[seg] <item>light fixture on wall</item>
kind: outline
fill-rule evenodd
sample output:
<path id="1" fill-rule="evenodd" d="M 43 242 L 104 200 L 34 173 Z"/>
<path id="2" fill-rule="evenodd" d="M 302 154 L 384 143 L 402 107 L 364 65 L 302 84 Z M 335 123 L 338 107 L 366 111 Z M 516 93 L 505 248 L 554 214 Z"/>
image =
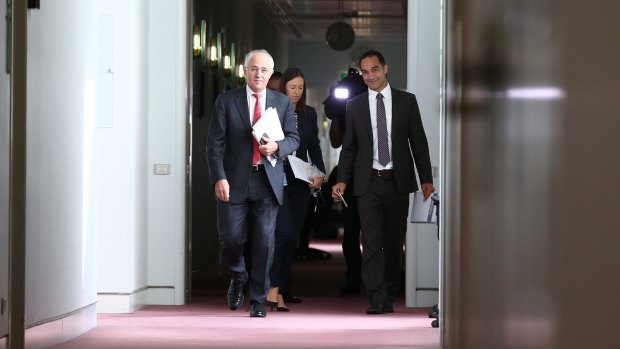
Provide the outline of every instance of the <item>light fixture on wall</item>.
<path id="1" fill-rule="evenodd" d="M 223 68 L 223 72 L 225 77 L 229 77 L 235 73 L 237 59 L 236 58 L 237 55 L 236 50 L 236 46 L 234 42 L 230 44 L 230 48 L 226 50 L 225 51 L 224 61 Z"/>
<path id="2" fill-rule="evenodd" d="M 239 64 L 237 67 L 236 72 L 237 79 L 239 84 L 243 84 L 245 81 L 244 66 L 243 64 Z"/>
<path id="3" fill-rule="evenodd" d="M 225 50 L 224 48 L 224 57 L 222 60 L 222 68 L 224 72 L 224 76 L 230 76 L 230 72 L 232 71 L 232 67 L 230 64 L 230 50 L 226 48 Z"/>
<path id="4" fill-rule="evenodd" d="M 193 29 L 193 56 L 196 58 L 200 57 L 202 52 L 202 43 L 201 38 L 200 27 L 199 25 L 195 25 Z"/>
<path id="5" fill-rule="evenodd" d="M 217 69 L 219 62 L 218 49 L 216 41 L 216 39 L 212 37 L 210 41 L 209 50 L 209 65 L 210 69 L 214 70 Z"/>

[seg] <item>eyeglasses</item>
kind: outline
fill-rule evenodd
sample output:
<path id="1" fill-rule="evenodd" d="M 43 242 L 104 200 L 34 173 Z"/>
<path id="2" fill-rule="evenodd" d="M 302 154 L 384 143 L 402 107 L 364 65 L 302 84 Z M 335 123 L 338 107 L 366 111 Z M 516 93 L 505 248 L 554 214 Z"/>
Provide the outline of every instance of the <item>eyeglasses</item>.
<path id="1" fill-rule="evenodd" d="M 248 68 L 248 71 L 253 74 L 257 74 L 259 71 L 263 74 L 268 74 L 270 70 L 266 68 L 250 67 L 252 68 Z"/>

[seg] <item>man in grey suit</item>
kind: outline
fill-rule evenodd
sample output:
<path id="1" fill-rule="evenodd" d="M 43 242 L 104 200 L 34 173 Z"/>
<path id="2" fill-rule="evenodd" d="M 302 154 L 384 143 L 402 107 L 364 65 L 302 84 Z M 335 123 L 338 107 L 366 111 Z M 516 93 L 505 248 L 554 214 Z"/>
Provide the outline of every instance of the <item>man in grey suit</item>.
<path id="1" fill-rule="evenodd" d="M 211 180 L 217 200 L 217 225 L 221 248 L 221 265 L 230 271 L 231 279 L 227 295 L 228 304 L 231 310 L 239 309 L 244 299 L 244 286 L 249 281 L 244 256 L 245 241 L 251 240 L 251 274 L 248 290 L 251 317 L 266 317 L 263 305 L 269 288 L 269 272 L 273 258 L 275 227 L 278 206 L 283 200 L 284 171 L 282 159 L 297 149 L 299 141 L 293 107 L 289 97 L 265 88 L 273 71 L 275 61 L 266 50 L 254 50 L 247 54 L 245 61 L 246 86 L 219 95 L 215 103 L 207 140 L 207 160 Z M 276 108 L 285 139 L 275 141 L 263 136 L 259 145 L 252 135 L 252 126 L 269 108 Z M 267 157 L 275 157 L 278 161 L 272 166 Z"/>
<path id="2" fill-rule="evenodd" d="M 431 164 L 427 140 L 423 127 L 417 101 L 413 94 L 391 88 L 387 80 L 388 67 L 382 54 L 375 50 L 369 50 L 361 56 L 359 63 L 364 81 L 368 87 L 369 91 L 350 100 L 347 104 L 345 119 L 347 127 L 339 160 L 337 182 L 332 188 L 332 197 L 338 201 L 347 188 L 347 184 L 353 179 L 353 194 L 357 199 L 362 235 L 363 256 L 362 276 L 366 289 L 370 306 L 366 312 L 370 314 L 380 314 L 394 312 L 393 302 L 400 289 L 404 238 L 406 230 L 410 193 L 419 189 L 415 176 L 414 164 L 418 171 L 422 191 L 426 200 L 434 191 Z"/>

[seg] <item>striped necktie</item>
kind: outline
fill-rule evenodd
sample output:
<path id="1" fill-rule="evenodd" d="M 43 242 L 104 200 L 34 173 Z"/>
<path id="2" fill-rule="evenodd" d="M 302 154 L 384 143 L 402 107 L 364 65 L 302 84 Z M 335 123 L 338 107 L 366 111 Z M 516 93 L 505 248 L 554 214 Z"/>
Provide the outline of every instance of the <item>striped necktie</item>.
<path id="1" fill-rule="evenodd" d="M 387 126 L 386 115 L 385 108 L 383 100 L 383 95 L 378 92 L 377 97 L 377 126 L 378 148 L 379 163 L 385 167 L 390 161 L 390 157 Z"/>

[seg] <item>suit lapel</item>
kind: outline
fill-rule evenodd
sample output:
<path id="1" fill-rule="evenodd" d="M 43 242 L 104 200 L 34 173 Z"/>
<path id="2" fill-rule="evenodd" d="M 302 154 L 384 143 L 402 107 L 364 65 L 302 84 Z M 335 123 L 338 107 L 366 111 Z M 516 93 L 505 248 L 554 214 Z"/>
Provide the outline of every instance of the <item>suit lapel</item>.
<path id="1" fill-rule="evenodd" d="M 395 90 L 391 87 L 392 103 L 392 113 L 391 132 L 392 144 L 394 144 L 394 138 L 397 138 L 400 134 L 401 131 L 407 132 L 407 128 L 401 130 L 400 124 L 400 120 L 402 119 L 401 108 L 399 108 L 402 102 L 401 101 L 399 91 Z"/>
<path id="2" fill-rule="evenodd" d="M 364 125 L 368 132 L 369 139 L 371 140 L 371 144 L 372 144 L 373 138 L 373 133 L 372 126 L 370 109 L 369 104 L 369 94 L 367 91 L 363 96 L 363 103 L 361 103 L 362 108 L 361 112 L 363 117 L 362 116 L 362 120 L 364 120 Z"/>
<path id="3" fill-rule="evenodd" d="M 282 111 L 277 109 L 275 94 L 271 90 L 267 89 L 266 90 L 266 102 L 265 111 L 269 108 L 273 108 L 275 109 L 280 120 L 282 123 L 283 117 Z"/>
<path id="4" fill-rule="evenodd" d="M 247 99 L 246 90 L 245 86 L 238 89 L 236 94 L 235 103 L 238 110 L 238 115 L 240 118 L 242 123 L 249 133 L 251 131 L 250 116 Z"/>

